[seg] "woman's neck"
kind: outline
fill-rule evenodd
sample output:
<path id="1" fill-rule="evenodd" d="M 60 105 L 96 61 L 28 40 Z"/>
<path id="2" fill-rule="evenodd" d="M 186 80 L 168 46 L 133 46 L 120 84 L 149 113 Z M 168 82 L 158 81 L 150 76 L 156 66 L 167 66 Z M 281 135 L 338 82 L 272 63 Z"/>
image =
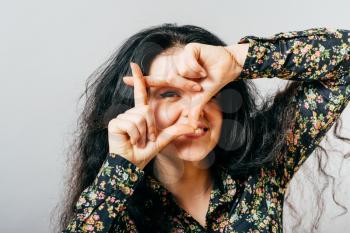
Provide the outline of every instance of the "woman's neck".
<path id="1" fill-rule="evenodd" d="M 154 165 L 154 174 L 163 185 L 179 200 L 190 199 L 197 198 L 204 195 L 210 194 L 209 190 L 212 186 L 213 181 L 211 172 L 210 171 L 210 167 L 206 166 L 206 160 L 195 162 L 190 161 L 186 161 L 172 157 L 170 160 L 169 157 L 159 155 L 155 158 Z"/>

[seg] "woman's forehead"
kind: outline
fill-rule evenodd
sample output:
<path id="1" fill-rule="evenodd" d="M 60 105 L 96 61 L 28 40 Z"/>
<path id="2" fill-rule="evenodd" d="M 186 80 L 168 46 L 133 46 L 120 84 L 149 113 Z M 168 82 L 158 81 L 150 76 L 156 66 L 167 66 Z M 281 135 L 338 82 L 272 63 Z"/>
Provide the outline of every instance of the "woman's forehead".
<path id="1" fill-rule="evenodd" d="M 177 70 L 174 58 L 175 55 L 182 50 L 183 50 L 183 46 L 176 46 L 168 49 L 164 51 L 160 54 L 155 57 L 150 64 L 149 71 L 149 75 L 152 76 L 157 76 L 157 78 L 162 79 L 167 79 L 170 74 L 176 74 Z M 163 87 L 147 87 L 147 92 L 150 94 L 155 92 L 160 89 L 169 88 L 165 86 L 161 86 Z"/>
<path id="2" fill-rule="evenodd" d="M 171 71 L 175 71 L 176 69 L 176 65 L 174 59 L 175 55 L 182 50 L 183 50 L 183 47 L 172 47 L 155 56 L 155 57 L 150 64 L 149 74 L 157 74 L 162 75 L 166 74 Z"/>
<path id="3" fill-rule="evenodd" d="M 154 58 L 150 65 L 149 74 L 150 75 L 155 75 L 164 76 L 168 73 L 174 70 L 175 67 L 173 66 L 176 64 L 173 64 L 171 56 L 162 55 L 158 55 L 158 56 Z"/>

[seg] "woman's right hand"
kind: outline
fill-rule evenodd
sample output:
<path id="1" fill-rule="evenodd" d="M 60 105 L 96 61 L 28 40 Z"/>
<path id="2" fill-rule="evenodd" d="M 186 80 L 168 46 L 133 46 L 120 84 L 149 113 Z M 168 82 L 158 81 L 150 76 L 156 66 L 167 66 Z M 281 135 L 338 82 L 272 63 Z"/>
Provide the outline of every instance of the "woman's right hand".
<path id="1" fill-rule="evenodd" d="M 190 125 L 176 124 L 170 126 L 162 130 L 158 133 L 153 112 L 148 103 L 148 98 L 144 78 L 140 68 L 136 63 L 131 63 L 131 67 L 134 85 L 134 93 L 135 107 L 128 110 L 109 121 L 108 128 L 109 153 L 114 153 L 123 157 L 142 169 L 155 157 L 157 153 L 161 150 L 174 139 L 182 135 L 194 132 L 194 129 Z"/>

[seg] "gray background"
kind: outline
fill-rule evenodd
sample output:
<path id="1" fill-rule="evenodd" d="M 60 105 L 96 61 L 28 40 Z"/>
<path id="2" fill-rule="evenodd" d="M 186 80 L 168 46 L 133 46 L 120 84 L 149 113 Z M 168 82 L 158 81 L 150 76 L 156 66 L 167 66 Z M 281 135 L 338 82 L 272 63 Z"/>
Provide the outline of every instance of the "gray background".
<path id="1" fill-rule="evenodd" d="M 62 178 L 65 171 L 65 155 L 81 106 L 78 102 L 78 96 L 83 90 L 86 78 L 128 37 L 144 27 L 167 22 L 174 22 L 201 26 L 215 33 L 229 43 L 237 42 L 239 38 L 248 35 L 268 36 L 281 31 L 299 30 L 320 26 L 350 29 L 350 1 L 319 1 L 307 0 L 279 1 L 275 0 L 257 1 L 123 1 L 90 1 L 86 0 L 64 1 L 35 0 L 29 1 L 0 1 L 0 70 L 1 134 L 0 138 L 1 156 L 0 182 L 1 186 L 0 207 L 1 232 L 49 232 L 50 213 L 59 200 L 62 188 Z M 314 196 L 307 191 L 311 187 L 304 178 L 311 175 L 315 169 L 314 159 L 310 158 L 291 184 L 291 191 L 294 204 L 305 212 L 304 221 L 306 225 L 315 213 L 312 205 Z M 326 201 L 326 215 L 321 220 L 321 225 L 317 232 L 344 232 L 350 219 L 349 214 L 334 220 L 331 218 L 342 211 L 330 201 Z M 342 181 L 337 187 L 338 197 L 349 209 L 350 162 L 344 162 L 341 172 Z M 256 81 L 263 93 L 273 93 L 276 87 L 285 84 L 275 79 L 265 80 Z M 337 177 L 340 163 L 338 153 L 332 152 L 331 164 L 326 168 Z M 288 225 L 292 222 L 290 209 L 285 208 L 285 232 L 292 232 Z M 336 147 L 343 152 L 350 148 L 341 144 Z M 325 199 L 331 199 L 330 192 L 326 190 Z M 349 114 L 349 107 L 343 115 L 344 121 Z M 347 132 L 349 136 L 350 125 L 346 122 Z"/>

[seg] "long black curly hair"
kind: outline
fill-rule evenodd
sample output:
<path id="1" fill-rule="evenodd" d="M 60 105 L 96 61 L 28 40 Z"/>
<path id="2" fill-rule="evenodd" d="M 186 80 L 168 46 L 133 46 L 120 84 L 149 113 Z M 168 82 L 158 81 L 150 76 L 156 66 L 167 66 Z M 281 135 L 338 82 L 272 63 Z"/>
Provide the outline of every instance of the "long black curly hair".
<path id="1" fill-rule="evenodd" d="M 222 46 L 227 45 L 215 35 L 200 27 L 189 25 L 179 26 L 175 24 L 164 24 L 159 26 L 151 27 L 141 31 L 129 38 L 109 60 L 90 76 L 86 83 L 86 89 L 80 97 L 86 96 L 86 102 L 78 122 L 78 127 L 75 133 L 75 139 L 69 147 L 68 162 L 70 166 L 70 174 L 67 178 L 65 196 L 59 219 L 60 231 L 64 229 L 73 215 L 75 205 L 82 191 L 92 184 L 108 152 L 108 144 L 107 125 L 111 119 L 133 107 L 133 89 L 123 84 L 122 77 L 131 74 L 129 65 L 131 61 L 139 64 L 144 74 L 148 73 L 150 62 L 157 54 L 174 46 L 183 45 L 193 42 Z M 222 165 L 233 171 L 232 173 L 238 178 L 245 177 L 254 170 L 274 160 L 284 150 L 286 133 L 293 119 L 295 111 L 291 102 L 293 95 L 301 82 L 289 82 L 285 89 L 265 100 L 262 105 L 257 105 L 256 99 L 261 97 L 252 80 L 240 80 L 230 83 L 220 90 L 220 103 L 225 110 L 223 114 L 223 122 L 220 140 L 214 150 L 216 156 L 213 165 Z M 143 210 L 137 207 L 147 198 L 136 195 L 137 190 L 128 203 L 130 214 L 137 224 L 139 229 L 149 229 L 149 232 L 165 232 L 172 226 L 167 226 L 163 218 L 161 205 L 153 209 L 158 210 L 152 226 L 143 227 L 144 221 Z M 320 172 L 326 176 L 329 175 L 320 167 Z M 350 140 L 339 136 L 337 137 L 343 140 Z M 136 189 L 142 189 L 142 184 Z M 150 229 L 153 225 L 156 229 Z M 336 121 L 337 130 L 339 126 Z"/>

